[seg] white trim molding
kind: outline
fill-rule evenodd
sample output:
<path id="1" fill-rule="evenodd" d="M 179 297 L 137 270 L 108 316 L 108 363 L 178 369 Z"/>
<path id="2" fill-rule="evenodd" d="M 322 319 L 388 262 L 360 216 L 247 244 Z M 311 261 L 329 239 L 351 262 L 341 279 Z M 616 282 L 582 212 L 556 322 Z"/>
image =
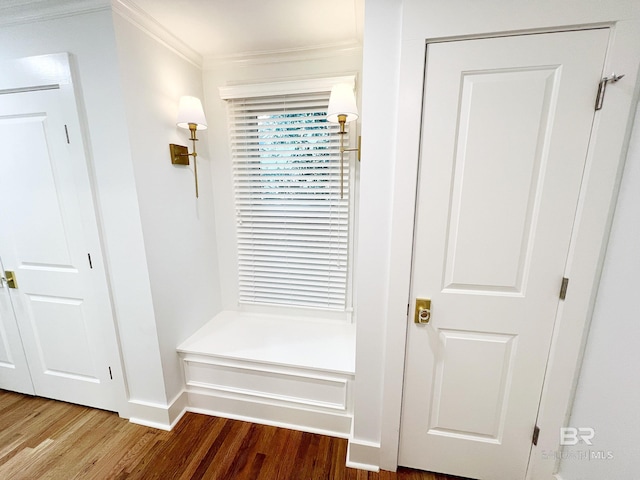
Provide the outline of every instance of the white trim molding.
<path id="1" fill-rule="evenodd" d="M 380 444 L 366 441 L 360 441 L 353 438 L 349 440 L 347 452 L 346 463 L 347 467 L 375 472 L 379 472 L 380 456 Z"/>
<path id="2" fill-rule="evenodd" d="M 255 52 L 251 52 L 222 56 L 204 56 L 203 65 L 204 70 L 213 70 L 221 66 L 230 65 L 241 67 L 249 67 L 267 64 L 282 63 L 305 62 L 312 60 L 335 59 L 336 57 L 353 56 L 361 57 L 362 53 L 362 43 L 350 41 L 346 42 L 328 45 L 322 45 L 292 49 Z"/>
<path id="3" fill-rule="evenodd" d="M 15 90 L 38 89 L 60 88 L 64 86 L 71 86 L 74 82 L 71 74 L 72 58 L 68 52 L 63 53 L 39 55 L 19 58 L 0 62 L 0 71 L 6 72 L 10 71 L 12 75 L 4 75 L 0 77 L 0 94 L 7 93 L 15 93 Z"/>
<path id="4" fill-rule="evenodd" d="M 289 95 L 330 91 L 334 85 L 341 83 L 347 83 L 355 87 L 356 75 L 351 75 L 319 78 L 302 80 L 296 80 L 262 83 L 219 87 L 220 98 L 224 100 L 282 95 Z"/>
<path id="5" fill-rule="evenodd" d="M 189 411 L 338 437 L 348 439 L 351 426 L 352 413 L 350 398 L 350 386 L 352 376 L 281 365 L 180 352 L 184 367 Z"/>
<path id="6" fill-rule="evenodd" d="M 135 26 L 143 32 L 198 68 L 202 69 L 203 60 L 202 55 L 193 49 L 168 30 L 158 22 L 150 15 L 130 0 L 111 0 L 113 12 L 117 14 Z"/>
<path id="7" fill-rule="evenodd" d="M 136 400 L 129 400 L 127 408 L 130 422 L 136 424 L 167 431 L 171 431 L 186 412 L 188 398 L 186 390 L 182 390 L 168 405 L 159 404 Z"/>
<path id="8" fill-rule="evenodd" d="M 203 64 L 202 55 L 193 49 L 164 27 L 145 11 L 130 0 L 44 0 L 24 2 L 13 0 L 4 0 L 0 6 L 0 26 L 8 26 L 55 19 L 77 15 L 111 10 L 178 55 L 195 66 L 201 69 Z"/>
<path id="9" fill-rule="evenodd" d="M 299 405 L 311 409 L 315 408 L 344 413 L 348 411 L 348 379 L 343 376 L 323 374 L 285 367 L 241 361 L 232 361 L 227 359 L 187 354 L 182 356 L 188 392 L 199 392 L 211 395 L 219 394 L 258 399 L 262 401 L 271 400 L 294 405 Z"/>
<path id="10" fill-rule="evenodd" d="M 8 26 L 66 17 L 75 15 L 109 10 L 109 0 L 48 0 L 32 1 L 4 0 L 0 6 L 0 26 Z"/>
<path id="11" fill-rule="evenodd" d="M 348 433 L 351 427 L 351 415 L 330 413 L 291 407 L 287 405 L 282 405 L 272 402 L 226 395 L 220 392 L 211 394 L 201 392 L 189 391 L 187 411 L 237 420 L 273 426 L 340 438 L 348 438 Z"/>
<path id="12" fill-rule="evenodd" d="M 352 423 L 352 402 L 351 393 L 354 377 L 354 329 L 352 325 L 328 324 L 301 321 L 291 322 L 275 316 L 242 314 L 228 311 L 221 313 L 180 345 L 178 350 L 183 366 L 189 411 L 349 439 Z"/>

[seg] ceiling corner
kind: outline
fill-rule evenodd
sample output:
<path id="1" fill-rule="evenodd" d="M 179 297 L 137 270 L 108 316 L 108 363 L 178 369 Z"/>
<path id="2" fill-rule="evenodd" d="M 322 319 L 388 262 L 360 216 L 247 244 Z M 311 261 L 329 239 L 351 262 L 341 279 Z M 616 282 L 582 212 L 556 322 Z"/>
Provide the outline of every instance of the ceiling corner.
<path id="1" fill-rule="evenodd" d="M 80 14 L 106 10 L 110 9 L 110 0 L 104 0 L 3 0 L 0 5 L 0 26 L 7 26 L 65 17 Z"/>
<path id="2" fill-rule="evenodd" d="M 193 49 L 162 25 L 144 10 L 129 0 L 112 0 L 111 4 L 113 12 L 129 22 L 142 31 L 200 69 L 203 67 L 203 59 L 202 55 Z"/>

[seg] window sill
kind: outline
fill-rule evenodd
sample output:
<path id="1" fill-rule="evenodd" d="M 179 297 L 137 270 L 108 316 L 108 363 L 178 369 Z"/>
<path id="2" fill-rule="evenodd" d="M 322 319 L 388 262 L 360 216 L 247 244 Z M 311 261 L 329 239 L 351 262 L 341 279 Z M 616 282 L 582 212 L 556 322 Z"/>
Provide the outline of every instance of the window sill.
<path id="1" fill-rule="evenodd" d="M 322 371 L 353 375 L 355 371 L 355 324 L 299 320 L 270 315 L 229 311 L 222 311 L 178 347 L 178 352 L 211 356 L 263 363 L 296 367 Z"/>

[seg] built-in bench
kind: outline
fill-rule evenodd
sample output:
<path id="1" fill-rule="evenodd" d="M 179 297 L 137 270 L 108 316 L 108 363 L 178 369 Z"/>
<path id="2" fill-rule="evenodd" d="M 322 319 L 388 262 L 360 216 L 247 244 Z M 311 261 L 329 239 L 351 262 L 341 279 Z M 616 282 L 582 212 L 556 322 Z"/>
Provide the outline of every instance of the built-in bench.
<path id="1" fill-rule="evenodd" d="M 351 429 L 352 411 L 351 393 L 355 369 L 355 324 L 314 321 L 248 313 L 226 311 L 219 314 L 179 346 L 178 351 L 183 362 L 189 410 L 197 412 L 341 437 L 348 437 Z"/>

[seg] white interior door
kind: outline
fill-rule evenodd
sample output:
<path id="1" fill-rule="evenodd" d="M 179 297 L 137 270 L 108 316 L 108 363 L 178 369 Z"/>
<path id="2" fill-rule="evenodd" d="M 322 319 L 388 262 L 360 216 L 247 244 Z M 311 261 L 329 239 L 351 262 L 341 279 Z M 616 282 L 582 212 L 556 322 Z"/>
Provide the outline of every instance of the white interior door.
<path id="1" fill-rule="evenodd" d="M 603 29 L 448 42 L 428 45 L 411 300 L 426 298 L 433 300 L 429 324 L 413 324 L 413 302 L 408 331 L 399 458 L 399 464 L 421 469 L 489 480 L 518 480 L 525 476 L 556 313 L 560 305 L 559 294 L 567 257 L 594 113 L 594 101 L 605 58 L 609 31 Z"/>
<path id="2" fill-rule="evenodd" d="M 36 395 L 117 411 L 119 382 L 111 380 L 114 375 L 121 379 L 115 331 L 101 254 L 92 196 L 72 85 L 68 82 L 18 91 L 5 89 L 0 96 L 0 144 L 4 147 L 0 160 L 0 190 L 3 196 L 0 224 L 0 252 L 5 270 L 15 271 L 16 288 L 3 288 L 2 295 L 9 293 Z M 33 60 L 33 66 L 54 64 L 56 68 L 69 71 L 67 55 L 56 55 Z M 5 335 L 12 352 L 20 350 L 13 330 L 12 336 Z M 3 307 L 3 326 L 10 331 L 11 322 Z M 14 389 L 11 385 L 2 383 L 0 387 Z"/>
<path id="3" fill-rule="evenodd" d="M 4 280 L 4 269 L 1 257 L 0 259 L 0 381 L 0 388 L 27 394 L 34 395 L 34 391 L 29 370 L 9 293 L 9 288 Z M 0 217 L 2 216 L 2 210 L 0 210 Z M 0 220 L 0 226 L 4 223 Z"/>

